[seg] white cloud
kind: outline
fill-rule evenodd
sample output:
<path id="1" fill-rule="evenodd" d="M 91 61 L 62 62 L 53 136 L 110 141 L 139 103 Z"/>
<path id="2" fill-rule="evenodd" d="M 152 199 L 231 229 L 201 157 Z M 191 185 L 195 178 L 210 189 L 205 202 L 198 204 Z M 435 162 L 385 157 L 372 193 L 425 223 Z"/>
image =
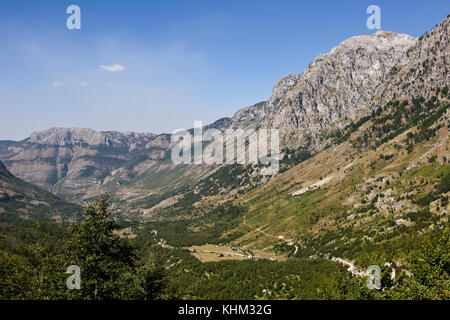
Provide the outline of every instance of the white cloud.
<path id="1" fill-rule="evenodd" d="M 125 67 L 119 64 L 114 64 L 109 66 L 107 65 L 100 65 L 100 70 L 103 70 L 111 72 L 123 72 L 125 69 Z"/>
<path id="2" fill-rule="evenodd" d="M 55 87 L 62 87 L 63 85 L 64 84 L 60 81 L 56 80 L 52 82 L 52 86 Z"/>
<path id="3" fill-rule="evenodd" d="M 74 83 L 74 85 L 84 87 L 89 87 L 92 85 L 88 82 L 75 80 Z"/>

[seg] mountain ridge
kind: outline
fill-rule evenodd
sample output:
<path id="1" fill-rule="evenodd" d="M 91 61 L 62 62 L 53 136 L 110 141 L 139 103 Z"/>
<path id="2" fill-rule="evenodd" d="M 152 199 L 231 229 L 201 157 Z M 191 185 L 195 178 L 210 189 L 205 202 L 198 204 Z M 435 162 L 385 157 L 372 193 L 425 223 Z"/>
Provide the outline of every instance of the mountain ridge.
<path id="1" fill-rule="evenodd" d="M 312 154 L 318 153 L 334 142 L 351 123 L 363 118 L 397 96 L 410 96 L 408 87 L 404 87 L 405 80 L 426 76 L 419 84 L 411 82 L 410 86 L 415 90 L 412 95 L 428 94 L 431 86 L 448 84 L 447 60 L 448 50 L 448 29 L 449 17 L 419 39 L 404 34 L 382 31 L 369 35 L 356 36 L 343 41 L 328 52 L 320 55 L 301 73 L 286 75 L 276 83 L 268 100 L 238 110 L 232 118 L 222 118 L 204 127 L 225 130 L 231 128 L 275 128 L 280 130 L 282 148 L 296 150 L 300 148 Z M 149 183 L 152 175 L 172 167 L 167 161 L 172 145 L 169 134 L 102 132 L 80 128 L 53 128 L 45 131 L 33 133 L 30 138 L 20 142 L 0 141 L 0 156 L 13 173 L 22 178 L 73 201 L 80 203 L 105 192 L 119 193 L 125 195 L 138 193 L 137 198 L 165 190 L 167 186 L 177 183 L 177 176 L 171 180 L 163 179 Z M 206 168 L 200 172 L 196 169 L 183 169 L 183 176 L 190 176 L 191 182 L 187 179 L 175 189 L 180 190 L 196 183 L 193 177 L 211 174 L 217 171 Z M 428 58 L 430 67 L 426 68 L 424 63 Z M 132 185 L 140 180 L 141 185 Z M 152 185 L 151 189 L 147 189 L 146 185 Z M 414 72 L 406 73 L 415 68 Z"/>

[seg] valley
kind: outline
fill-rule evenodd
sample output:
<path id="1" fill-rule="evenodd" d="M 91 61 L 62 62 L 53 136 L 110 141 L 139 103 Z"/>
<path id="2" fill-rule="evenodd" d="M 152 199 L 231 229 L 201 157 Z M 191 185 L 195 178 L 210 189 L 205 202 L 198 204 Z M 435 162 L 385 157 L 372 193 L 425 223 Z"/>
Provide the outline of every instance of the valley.
<path id="1" fill-rule="evenodd" d="M 135 245 L 133 256 L 140 271 L 126 269 L 125 275 L 139 274 L 141 283 L 150 279 L 159 284 L 164 274 L 164 288 L 158 294 L 160 299 L 366 299 L 449 298 L 448 250 L 450 178 L 450 129 L 449 15 L 434 28 L 417 39 L 408 35 L 382 31 L 345 40 L 327 53 L 319 55 L 302 73 L 286 75 L 275 84 L 268 100 L 239 110 L 233 117 L 220 119 L 202 129 L 214 128 L 223 134 L 227 129 L 272 128 L 280 131 L 280 172 L 273 176 L 260 175 L 263 164 L 176 164 L 171 161 L 171 150 L 175 146 L 169 134 L 100 131 L 78 128 L 56 128 L 34 133 L 24 141 L 0 141 L 0 257 L 13 273 L 15 261 L 29 261 L 17 247 L 22 242 L 35 255 L 33 243 L 42 243 L 25 236 L 34 222 L 44 223 L 44 229 L 36 233 L 52 239 L 61 257 L 71 250 L 63 244 L 81 243 L 92 234 L 82 228 L 68 236 L 64 233 L 78 226 L 92 227 L 89 223 L 101 217 L 113 245 L 124 242 L 123 250 Z M 364 286 L 369 265 L 379 265 L 383 270 L 383 290 L 371 291 Z M 435 255 L 440 264 L 430 276 L 439 286 L 429 285 L 422 261 L 433 261 Z M 107 194 L 112 201 L 94 202 Z M 85 254 L 74 250 L 77 260 Z M 30 260 L 24 270 L 36 262 Z M 58 258 L 48 253 L 49 260 Z"/>

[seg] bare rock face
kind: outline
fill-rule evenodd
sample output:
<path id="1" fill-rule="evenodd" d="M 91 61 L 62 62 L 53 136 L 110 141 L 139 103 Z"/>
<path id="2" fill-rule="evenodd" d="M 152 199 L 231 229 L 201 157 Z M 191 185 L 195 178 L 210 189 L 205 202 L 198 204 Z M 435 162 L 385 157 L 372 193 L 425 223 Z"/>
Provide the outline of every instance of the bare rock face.
<path id="1" fill-rule="evenodd" d="M 92 129 L 76 128 L 52 128 L 46 131 L 33 133 L 29 138 L 19 142 L 0 141 L 0 155 L 12 172 L 20 178 L 63 196 L 67 199 L 82 203 L 84 199 L 90 198 L 108 190 L 103 188 L 103 184 L 114 179 L 108 178 L 114 170 L 124 167 L 124 174 L 119 178 L 128 180 L 143 170 L 155 160 L 163 158 L 167 149 L 167 143 L 153 134 L 147 133 L 98 132 Z"/>
<path id="2" fill-rule="evenodd" d="M 450 83 L 449 60 L 449 39 L 450 15 L 430 31 L 419 38 L 415 45 L 408 49 L 405 54 L 406 58 L 403 63 L 399 63 L 386 74 L 383 80 L 383 86 L 377 92 L 383 104 L 395 97 L 408 97 L 412 96 L 417 97 L 422 96 L 426 99 L 438 87 L 445 87 Z"/>
<path id="3" fill-rule="evenodd" d="M 103 145 L 113 147 L 128 147 L 131 145 L 138 143 L 142 143 L 153 140 L 156 135 L 149 133 L 135 133 L 131 132 L 127 133 L 121 133 L 112 131 L 106 132 L 98 132 L 94 130 L 86 128 L 52 128 L 45 131 L 32 133 L 29 139 L 30 143 L 37 143 L 47 145 L 53 145 L 62 147 L 65 146 L 69 146 L 86 144 L 92 146 L 98 146 Z"/>
<path id="4" fill-rule="evenodd" d="M 327 135 L 335 129 L 343 127 L 351 121 L 357 119 L 368 112 L 369 102 L 373 100 L 376 93 L 376 88 L 381 85 L 383 78 L 395 65 L 406 62 L 406 51 L 416 44 L 417 40 L 410 36 L 391 32 L 379 31 L 372 35 L 358 36 L 346 40 L 334 48 L 329 53 L 319 55 L 306 69 L 302 74 L 291 74 L 284 77 L 276 84 L 268 101 L 239 111 L 233 118 L 233 124 L 251 124 L 280 129 L 284 145 L 290 147 L 310 146 L 315 151 L 322 149 Z"/>
<path id="5" fill-rule="evenodd" d="M 262 124 L 266 122 L 269 115 L 267 110 L 268 102 L 261 102 L 252 106 L 243 108 L 237 111 L 237 112 L 232 119 L 230 127 L 235 129 L 240 128 L 247 128 L 256 127 L 260 124 Z"/>
<path id="6" fill-rule="evenodd" d="M 274 87 L 269 100 L 240 110 L 235 115 L 232 120 L 233 127 L 254 127 L 277 128 L 281 131 L 282 146 L 292 148 L 305 147 L 312 151 L 320 151 L 329 143 L 331 135 L 351 122 L 369 114 L 373 110 L 398 97 L 427 96 L 436 88 L 448 85 L 450 76 L 448 71 L 449 51 L 448 45 L 449 39 L 448 31 L 450 18 L 448 17 L 418 40 L 408 35 L 391 32 L 379 31 L 371 35 L 356 36 L 346 40 L 332 49 L 329 53 L 319 55 L 306 69 L 302 74 L 290 74 L 282 78 Z"/>

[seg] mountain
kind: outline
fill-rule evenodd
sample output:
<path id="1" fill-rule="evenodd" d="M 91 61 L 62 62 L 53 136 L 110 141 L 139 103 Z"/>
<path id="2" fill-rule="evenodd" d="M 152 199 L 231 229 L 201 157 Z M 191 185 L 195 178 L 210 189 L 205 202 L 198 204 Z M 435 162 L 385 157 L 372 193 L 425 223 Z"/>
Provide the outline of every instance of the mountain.
<path id="1" fill-rule="evenodd" d="M 0 153 L 5 163 L 13 173 L 22 179 L 63 196 L 67 199 L 80 202 L 104 192 L 102 186 L 106 179 L 114 174 L 118 184 L 129 179 L 143 171 L 151 164 L 165 156 L 163 150 L 167 149 L 167 141 L 161 141 L 155 134 L 135 133 L 99 132 L 90 129 L 72 128 L 53 128 L 46 131 L 33 133 L 30 137 L 20 142 L 6 141 L 0 142 Z M 121 172 L 114 171 L 121 168 Z"/>
<path id="2" fill-rule="evenodd" d="M 444 89 L 449 85 L 448 62 L 448 28 L 450 19 L 448 17 L 432 30 L 418 39 L 402 34 L 380 31 L 370 36 L 356 36 L 345 41 L 334 48 L 328 53 L 318 56 L 306 69 L 302 74 L 286 76 L 276 84 L 268 101 L 259 103 L 240 110 L 230 119 L 221 120 L 221 126 L 215 126 L 221 130 L 229 128 L 279 128 L 281 133 L 284 158 L 281 162 L 282 171 L 325 149 L 338 145 L 345 141 L 360 121 L 365 122 L 381 108 L 398 99 L 407 100 L 414 105 L 418 103 L 414 99 L 424 98 L 428 99 L 432 96 L 440 96 L 436 89 Z M 190 199 L 195 208 L 190 211 L 199 212 L 198 208 L 207 208 L 212 203 L 222 203 L 238 197 L 259 185 L 263 185 L 271 179 L 261 177 L 250 166 L 242 169 L 225 166 L 214 171 L 209 175 L 195 183 L 191 190 L 183 193 L 184 199 Z M 387 126 L 376 129 L 387 131 L 392 129 Z M 440 103 L 445 107 L 445 92 Z M 163 212 L 166 216 L 170 209 L 165 206 Z M 171 207 L 181 205 L 172 200 Z M 409 121 L 405 114 L 402 121 Z M 397 128 L 403 127 L 396 123 Z M 412 120 L 417 124 L 417 118 Z"/>
<path id="3" fill-rule="evenodd" d="M 301 74 L 293 74 L 283 77 L 274 87 L 268 100 L 240 110 L 231 118 L 223 118 L 205 127 L 223 130 L 230 128 L 280 128 L 283 153 L 282 170 L 286 170 L 313 155 L 342 141 L 351 126 L 371 115 L 381 107 L 400 98 L 411 101 L 413 97 L 429 97 L 438 88 L 444 88 L 449 82 L 448 65 L 448 31 L 449 17 L 419 39 L 404 34 L 382 31 L 370 35 L 356 36 L 342 42 L 327 53 L 319 55 Z M 146 213 L 160 211 L 165 215 L 170 211 L 181 213 L 193 212 L 209 203 L 213 206 L 233 199 L 259 185 L 266 183 L 270 178 L 260 176 L 253 166 L 176 166 L 170 160 L 171 143 L 169 134 L 98 132 L 90 129 L 68 128 L 53 128 L 46 131 L 34 133 L 22 142 L 0 141 L 0 156 L 13 173 L 20 178 L 44 188 L 68 200 L 80 203 L 107 192 L 112 193 L 124 211 Z"/>
<path id="4" fill-rule="evenodd" d="M 307 147 L 314 151 L 320 151 L 331 141 L 330 137 L 350 123 L 367 115 L 373 110 L 393 99 L 394 95 L 407 96 L 427 96 L 435 87 L 443 87 L 449 83 L 448 62 L 448 41 L 449 17 L 419 39 L 407 35 L 383 31 L 379 31 L 370 36 L 356 36 L 344 41 L 329 52 L 318 56 L 306 69 L 302 74 L 287 75 L 276 84 L 268 101 L 239 110 L 232 119 L 232 127 L 256 127 L 277 128 L 281 130 L 284 146 L 294 148 Z"/>
<path id="5" fill-rule="evenodd" d="M 412 242 L 426 238 L 448 226 L 450 207 L 448 200 L 450 193 L 450 158 L 449 119 L 450 97 L 447 90 L 440 90 L 427 100 L 413 99 L 389 102 L 371 116 L 352 124 L 345 132 L 346 137 L 341 141 L 235 200 L 234 205 L 242 207 L 245 213 L 239 228 L 231 230 L 235 234 L 242 234 L 231 244 L 236 247 L 274 250 L 283 247 L 292 253 L 297 245 L 297 256 L 328 255 L 352 260 L 357 259 L 359 265 L 367 267 L 365 259 L 367 253 L 375 251 L 393 260 L 402 261 L 405 255 L 416 246 Z M 403 248 L 396 251 L 392 248 Z"/>
<path id="6" fill-rule="evenodd" d="M 81 214 L 82 208 L 76 205 L 64 201 L 50 193 L 40 188 L 15 177 L 5 166 L 0 160 L 0 215 L 4 216 L 8 214 L 14 218 L 19 218 L 39 220 L 44 220 L 65 221 L 77 219 Z"/>
<path id="7" fill-rule="evenodd" d="M 449 60 L 449 37 L 450 19 L 448 15 L 443 21 L 430 31 L 426 33 L 417 40 L 414 46 L 410 47 L 405 54 L 407 60 L 403 63 L 399 63 L 384 76 L 383 82 L 383 86 L 376 91 L 379 99 L 375 99 L 374 103 L 385 103 L 397 97 L 405 97 L 412 96 L 417 97 L 422 96 L 426 98 L 433 94 L 434 90 L 438 87 L 444 87 L 449 85 L 450 75 L 448 66 Z"/>
<path id="8" fill-rule="evenodd" d="M 407 58 L 405 52 L 418 41 L 410 36 L 391 32 L 379 31 L 372 35 L 358 36 L 346 40 L 334 48 L 328 53 L 319 55 L 306 69 L 302 74 L 291 74 L 284 77 L 276 84 L 268 101 L 239 111 L 233 119 L 233 125 L 237 127 L 244 126 L 255 126 L 280 129 L 284 146 L 296 148 L 303 146 L 319 152 L 330 141 L 330 137 L 334 131 L 344 128 L 347 124 L 366 115 L 371 111 L 369 103 L 376 97 L 377 93 L 373 88 L 379 86 L 385 76 L 395 65 L 405 63 Z"/>
<path id="9" fill-rule="evenodd" d="M 247 167 L 224 166 L 196 182 L 192 189 L 173 194 L 170 200 L 150 205 L 158 218 L 152 226 L 170 245 L 179 246 L 208 243 L 224 243 L 229 247 L 252 252 L 309 258 L 320 257 L 364 268 L 374 263 L 374 259 L 391 262 L 401 268 L 407 268 L 408 260 L 424 240 L 438 238 L 448 227 L 450 186 L 450 149 L 449 140 L 450 101 L 448 67 L 448 31 L 449 17 L 418 40 L 385 32 L 378 32 L 371 36 L 357 37 L 317 60 L 301 75 L 287 76 L 276 85 L 270 100 L 238 111 L 232 119 L 222 122 L 231 127 L 256 127 L 273 122 L 279 115 L 288 124 L 291 118 L 299 121 L 298 127 L 312 128 L 322 121 L 307 148 L 311 148 L 310 156 L 300 157 L 295 153 L 286 153 L 282 163 L 293 162 L 274 177 L 253 185 L 249 182 L 253 177 Z M 314 103 L 318 99 L 330 99 L 317 84 L 311 88 L 315 99 L 305 98 L 308 86 L 295 87 L 318 66 L 336 66 L 338 59 L 328 65 L 323 62 L 343 50 L 350 52 L 366 51 L 353 44 L 366 42 L 375 46 L 379 40 L 384 54 L 395 56 L 393 63 L 381 57 L 377 60 L 384 68 L 383 72 L 373 74 L 370 85 L 359 82 L 355 74 L 372 69 L 359 69 L 353 73 L 341 73 L 337 84 L 345 93 L 348 87 L 353 87 L 355 91 L 349 90 L 347 104 L 344 94 L 336 92 L 337 100 L 331 99 L 323 118 L 319 116 L 324 109 L 307 108 L 305 102 Z M 300 148 L 290 145 L 295 151 L 302 150 L 301 130 L 292 127 L 293 135 Z M 385 41 L 399 42 L 402 49 L 398 53 L 387 49 Z M 336 131 L 328 136 L 319 134 L 322 129 L 331 130 L 337 121 Z M 323 83 L 339 77 L 329 70 Z M 341 107 L 330 102 L 344 99 L 345 106 Z M 353 68 L 354 63 L 351 59 L 341 69 Z M 296 116 L 304 113 L 304 118 Z"/>
<path id="10" fill-rule="evenodd" d="M 357 109 L 364 112 L 341 129 L 338 134 L 329 138 L 327 145 L 321 145 L 315 155 L 234 200 L 233 205 L 240 207 L 244 214 L 224 234 L 233 239 L 230 245 L 238 248 L 282 252 L 300 257 L 320 256 L 365 267 L 373 263 L 374 256 L 402 265 L 423 240 L 438 236 L 448 227 L 450 186 L 450 141 L 449 137 L 450 105 L 448 62 L 448 42 L 449 16 L 444 21 L 420 38 L 411 42 L 407 37 L 394 38 L 405 44 L 403 56 L 383 74 L 376 85 L 366 86 L 372 93 L 354 94 L 361 100 L 365 95 L 369 100 Z M 291 96 L 295 104 L 284 102 L 279 109 L 294 107 L 298 109 L 288 112 L 288 119 L 294 119 L 298 113 L 320 114 L 320 110 L 308 110 L 300 99 L 305 91 L 295 89 L 296 84 L 303 76 L 287 76 L 286 92 L 280 96 L 287 102 Z M 391 33 L 377 33 L 372 37 L 394 37 Z M 252 110 L 253 113 L 269 106 L 268 102 Z M 324 124 L 328 117 L 324 114 Z M 306 70 L 311 70 L 314 63 Z M 335 48 L 330 54 L 336 53 Z"/>
<path id="11" fill-rule="evenodd" d="M 106 146 L 118 148 L 125 147 L 131 150 L 137 145 L 151 141 L 156 135 L 149 133 L 136 133 L 128 132 L 124 133 L 112 132 L 97 132 L 91 129 L 81 128 L 53 128 L 46 131 L 33 133 L 29 139 L 31 143 L 54 145 L 61 146 L 86 145 L 97 146 Z"/>

